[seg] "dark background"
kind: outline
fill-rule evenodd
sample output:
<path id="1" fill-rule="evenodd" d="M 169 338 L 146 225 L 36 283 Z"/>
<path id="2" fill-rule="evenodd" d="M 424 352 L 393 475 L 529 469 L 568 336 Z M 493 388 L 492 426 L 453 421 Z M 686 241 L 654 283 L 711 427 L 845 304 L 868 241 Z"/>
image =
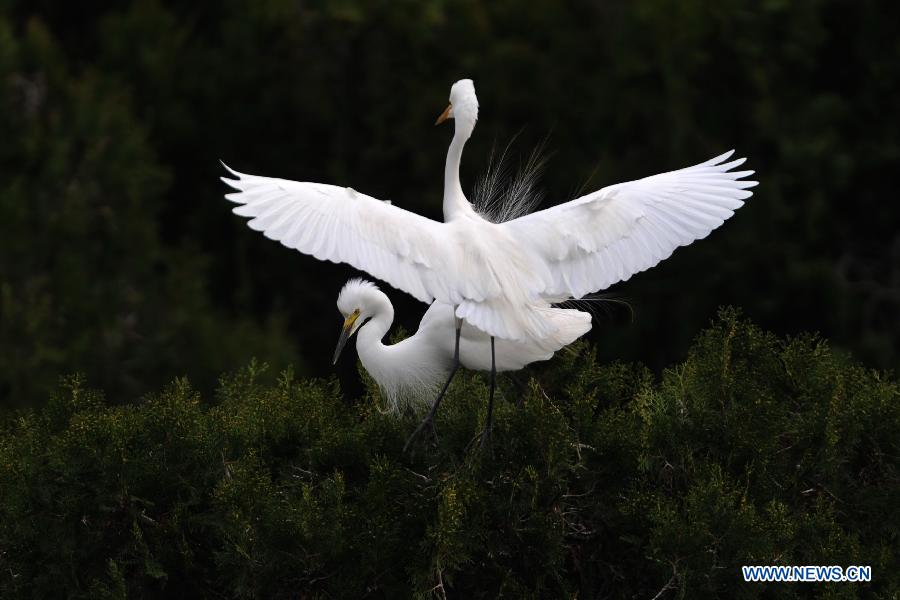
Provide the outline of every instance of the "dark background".
<path id="1" fill-rule="evenodd" d="M 725 226 L 656 267 L 608 291 L 629 301 L 635 315 L 615 304 L 596 315 L 592 336 L 603 359 L 640 360 L 657 370 L 684 357 L 689 342 L 720 305 L 736 305 L 761 326 L 784 335 L 812 329 L 872 367 L 894 369 L 900 364 L 900 242 L 896 168 L 900 159 L 900 10 L 896 3 L 820 1 L 456 2 L 375 1 L 63 2 L 6 0 L 0 8 L 0 406 L 41 404 L 62 374 L 79 370 L 117 402 L 136 398 L 183 373 L 203 390 L 211 388 L 219 374 L 257 357 L 279 368 L 292 362 L 303 375 L 327 376 L 340 321 L 333 301 L 352 270 L 294 253 L 248 229 L 224 199 L 219 158 L 245 172 L 346 185 L 439 220 L 443 162 L 453 126 L 432 127 L 455 79 L 474 78 L 481 105 L 480 121 L 463 157 L 463 187 L 470 191 L 492 151 L 521 131 L 511 154 L 525 156 L 546 137 L 551 158 L 540 184 L 550 204 L 572 199 L 576 192 L 693 164 L 732 148 L 747 156 L 760 182 L 754 196 Z M 413 331 L 425 307 L 389 288 L 401 325 Z M 344 383 L 356 381 L 352 352 L 339 367 Z"/>

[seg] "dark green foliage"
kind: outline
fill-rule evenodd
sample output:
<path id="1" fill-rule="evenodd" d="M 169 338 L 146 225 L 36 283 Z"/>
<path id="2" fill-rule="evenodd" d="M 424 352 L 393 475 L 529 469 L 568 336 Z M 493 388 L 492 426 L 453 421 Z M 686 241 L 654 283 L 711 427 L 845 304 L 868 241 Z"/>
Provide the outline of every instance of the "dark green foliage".
<path id="1" fill-rule="evenodd" d="M 348 404 L 333 381 L 295 379 L 289 371 L 274 380 L 256 363 L 221 380 L 214 402 L 204 404 L 184 379 L 136 405 L 110 406 L 78 378 L 68 379 L 45 408 L 10 419 L 0 440 L 0 595 L 7 597 L 128 597 L 355 598 L 371 597 L 654 598 L 757 597 L 895 597 L 900 591 L 900 389 L 895 381 L 836 356 L 822 340 L 808 335 L 785 341 L 761 331 L 732 311 L 724 311 L 716 323 L 697 338 L 686 361 L 666 370 L 659 382 L 641 365 L 597 364 L 594 351 L 585 343 L 561 355 L 524 385 L 503 377 L 491 451 L 482 453 L 469 446 L 483 422 L 486 390 L 482 377 L 468 374 L 455 383 L 438 419 L 438 443 L 419 442 L 408 455 L 400 451 L 416 417 L 382 415 L 374 387 L 357 403 Z M 741 564 L 871 564 L 872 584 L 742 584 Z"/>
<path id="2" fill-rule="evenodd" d="M 100 72 L 71 70 L 63 51 L 40 21 L 32 19 L 18 32 L 0 15 L 0 236 L 0 349 L 0 405 L 27 405 L 49 393 L 61 371 L 84 370 L 122 403 L 145 394 L 147 382 L 164 379 L 179 371 L 198 374 L 201 385 L 212 388 L 215 373 L 244 363 L 248 351 L 289 360 L 294 353 L 274 316 L 264 327 L 245 319 L 229 318 L 213 305 L 204 286 L 206 265 L 196 252 L 163 244 L 158 233 L 160 199 L 171 179 L 148 143 L 146 130 L 134 119 L 131 93 Z"/>

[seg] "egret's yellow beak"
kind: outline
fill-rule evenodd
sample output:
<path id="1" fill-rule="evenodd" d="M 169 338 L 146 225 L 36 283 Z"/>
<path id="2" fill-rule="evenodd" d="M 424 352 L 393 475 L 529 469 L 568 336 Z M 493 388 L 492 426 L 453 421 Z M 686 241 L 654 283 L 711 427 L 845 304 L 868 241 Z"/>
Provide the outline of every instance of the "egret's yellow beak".
<path id="1" fill-rule="evenodd" d="M 354 325 L 360 315 L 360 311 L 358 308 L 346 318 L 344 322 L 342 331 L 336 347 L 333 359 L 333 365 L 336 364 L 341 353 L 348 340 L 351 336 L 354 330 Z"/>
<path id="2" fill-rule="evenodd" d="M 450 104 L 439 116 L 436 121 L 434 125 L 438 125 L 450 118 L 450 114 L 452 110 L 452 104 Z"/>

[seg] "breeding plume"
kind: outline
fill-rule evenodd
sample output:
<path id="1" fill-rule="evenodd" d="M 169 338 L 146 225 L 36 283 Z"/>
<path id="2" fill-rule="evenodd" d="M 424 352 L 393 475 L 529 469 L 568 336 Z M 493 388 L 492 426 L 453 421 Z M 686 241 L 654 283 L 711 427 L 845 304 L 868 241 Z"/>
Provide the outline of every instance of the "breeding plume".
<path id="1" fill-rule="evenodd" d="M 545 304 L 535 309 L 554 326 L 555 334 L 542 340 L 542 345 L 500 339 L 496 341 L 496 347 L 488 334 L 467 324 L 463 324 L 457 347 L 453 340 L 456 323 L 451 306 L 435 301 L 426 311 L 415 334 L 395 344 L 385 346 L 383 339 L 393 323 L 394 310 L 389 298 L 372 283 L 354 278 L 344 286 L 337 300 L 338 309 L 345 319 L 334 357 L 335 363 L 349 338 L 357 334 L 356 346 L 361 363 L 378 384 L 391 407 L 395 409 L 403 403 L 420 401 L 431 398 L 440 390 L 442 397 L 453 373 L 461 365 L 469 369 L 491 372 L 489 401 L 483 443 L 488 440 L 491 430 L 495 372 L 517 370 L 532 362 L 550 359 L 554 352 L 569 344 L 591 329 L 590 315 L 576 310 L 555 308 Z M 434 403 L 421 428 L 431 422 L 438 405 Z"/>

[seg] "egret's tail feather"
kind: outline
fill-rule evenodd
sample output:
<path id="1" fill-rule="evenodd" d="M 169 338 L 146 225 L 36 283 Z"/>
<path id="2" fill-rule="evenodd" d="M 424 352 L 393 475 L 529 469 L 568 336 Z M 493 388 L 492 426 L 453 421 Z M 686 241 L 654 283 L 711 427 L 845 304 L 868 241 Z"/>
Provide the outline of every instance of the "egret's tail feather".
<path id="1" fill-rule="evenodd" d="M 536 341 L 543 347 L 554 352 L 570 344 L 591 330 L 592 318 L 590 314 L 576 309 L 547 307 L 536 309 L 554 326 L 554 333 L 547 337 Z"/>
<path id="2" fill-rule="evenodd" d="M 557 333 L 557 323 L 546 315 L 550 306 L 532 305 L 517 308 L 513 305 L 505 306 L 503 302 L 497 302 L 491 303 L 466 301 L 460 304 L 456 311 L 456 315 L 477 328 L 499 338 L 514 341 L 539 340 L 552 339 Z"/>

